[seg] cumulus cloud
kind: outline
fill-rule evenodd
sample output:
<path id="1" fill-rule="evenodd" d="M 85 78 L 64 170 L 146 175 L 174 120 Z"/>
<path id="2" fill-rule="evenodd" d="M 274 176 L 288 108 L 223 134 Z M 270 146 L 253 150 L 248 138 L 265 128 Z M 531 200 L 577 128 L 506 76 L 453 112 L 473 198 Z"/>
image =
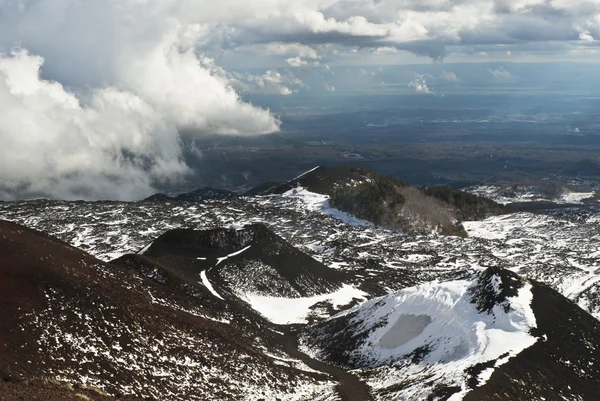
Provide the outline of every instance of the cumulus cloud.
<path id="1" fill-rule="evenodd" d="M 159 110 L 135 94 L 112 88 L 94 89 L 88 104 L 82 104 L 78 98 L 59 83 L 40 79 L 40 69 L 44 60 L 21 49 L 16 49 L 0 58 L 0 138 L 3 145 L 0 149 L 1 190 L 7 195 L 47 195 L 68 198 L 107 198 L 134 199 L 149 192 L 154 182 L 166 181 L 187 174 L 187 168 L 183 162 L 176 125 Z"/>
<path id="2" fill-rule="evenodd" d="M 587 31 L 580 32 L 579 36 L 579 40 L 585 42 L 593 42 L 594 40 L 594 38 L 589 31 L 585 30 Z"/>
<path id="3" fill-rule="evenodd" d="M 309 64 L 308 62 L 304 60 L 299 57 L 292 57 L 294 58 L 290 58 L 286 59 L 286 61 L 290 66 L 295 67 L 300 67 L 305 66 Z"/>
<path id="4" fill-rule="evenodd" d="M 242 92 L 257 93 L 276 95 L 290 95 L 294 92 L 294 88 L 305 87 L 304 83 L 289 71 L 287 71 L 283 74 L 273 70 L 267 70 L 264 74 L 259 75 L 236 73 L 231 73 L 232 81 L 233 86 Z"/>
<path id="5" fill-rule="evenodd" d="M 187 135 L 224 134 L 250 135 L 277 131 L 280 123 L 267 111 L 243 102 L 222 70 L 210 59 L 197 51 L 196 46 L 203 41 L 205 30 L 197 24 L 185 24 L 155 10 L 139 9 L 139 3 L 128 1 L 120 3 L 100 1 L 89 6 L 61 0 L 51 3 L 46 1 L 23 3 L 18 8 L 13 1 L 0 3 L 0 49 L 6 49 L 14 42 L 23 46 L 0 54 L 0 141 L 7 146 L 0 147 L 0 189 L 5 197 L 45 195 L 67 198 L 105 198 L 130 200 L 148 195 L 156 184 L 179 179 L 189 171 L 182 160 L 181 131 Z"/>
<path id="6" fill-rule="evenodd" d="M 292 67 L 317 66 L 320 66 L 320 63 L 317 61 L 308 61 L 303 59 L 299 57 L 292 57 L 294 58 L 290 58 L 286 59 L 287 64 L 288 64 Z"/>
<path id="7" fill-rule="evenodd" d="M 426 79 L 424 75 L 419 75 L 409 82 L 408 86 L 414 90 L 415 92 L 423 94 L 431 94 L 434 92 L 428 87 Z"/>
<path id="8" fill-rule="evenodd" d="M 511 73 L 502 66 L 496 69 L 488 69 L 488 71 L 494 78 L 503 79 L 513 79 L 514 77 Z"/>
<path id="9" fill-rule="evenodd" d="M 303 58 L 313 59 L 317 59 L 320 57 L 316 50 L 312 47 L 298 43 L 271 43 L 263 46 L 264 52 L 268 54 L 284 56 L 291 56 Z"/>

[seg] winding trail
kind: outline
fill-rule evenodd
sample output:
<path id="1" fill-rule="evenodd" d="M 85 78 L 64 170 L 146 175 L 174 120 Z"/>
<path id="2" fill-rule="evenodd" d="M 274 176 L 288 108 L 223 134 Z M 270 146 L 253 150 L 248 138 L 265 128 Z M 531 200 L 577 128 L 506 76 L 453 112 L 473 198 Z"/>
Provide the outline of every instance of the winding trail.
<path id="1" fill-rule="evenodd" d="M 358 378 L 345 370 L 336 366 L 330 365 L 315 359 L 303 353 L 299 349 L 298 342 L 296 336 L 291 330 L 287 329 L 283 335 L 277 335 L 286 352 L 292 357 L 300 360 L 314 370 L 330 375 L 339 383 L 336 387 L 342 401 L 372 401 L 374 400 L 370 393 L 369 386 Z"/>

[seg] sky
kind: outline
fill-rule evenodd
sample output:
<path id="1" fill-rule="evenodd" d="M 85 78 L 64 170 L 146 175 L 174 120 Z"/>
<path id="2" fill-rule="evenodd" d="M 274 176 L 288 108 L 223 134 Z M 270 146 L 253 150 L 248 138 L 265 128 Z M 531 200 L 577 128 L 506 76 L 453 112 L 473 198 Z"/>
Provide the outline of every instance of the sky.
<path id="1" fill-rule="evenodd" d="M 247 101 L 244 95 L 255 93 L 291 97 L 307 86 L 302 71 L 323 77 L 314 90 L 333 92 L 340 88 L 332 73 L 341 66 L 497 62 L 502 64 L 488 70 L 491 79 L 511 79 L 511 71 L 501 63 L 599 62 L 600 37 L 600 0 L 257 0 L 253 1 L 163 0 L 0 0 L 0 200 L 37 195 L 72 199 L 138 199 L 153 192 L 157 185 L 184 179 L 191 172 L 183 157 L 194 135 L 258 135 L 280 131 L 281 123 L 272 111 Z M 409 76 L 405 85 L 416 93 L 430 94 L 426 75 Z M 460 79 L 455 72 L 442 71 L 440 79 L 450 82 Z"/>

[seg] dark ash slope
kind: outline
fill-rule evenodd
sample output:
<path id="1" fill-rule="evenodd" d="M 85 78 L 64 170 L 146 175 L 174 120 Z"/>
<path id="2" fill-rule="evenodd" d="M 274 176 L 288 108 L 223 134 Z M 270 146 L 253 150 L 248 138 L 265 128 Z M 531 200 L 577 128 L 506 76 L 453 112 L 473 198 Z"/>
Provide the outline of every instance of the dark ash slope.
<path id="1" fill-rule="evenodd" d="M 178 292 L 177 296 L 171 297 L 175 289 L 136 272 L 102 262 L 79 250 L 46 235 L 9 222 L 0 221 L 0 351 L 0 371 L 3 379 L 21 378 L 28 381 L 59 378 L 63 382 L 90 385 L 102 389 L 112 396 L 123 394 L 150 399 L 189 400 L 221 399 L 237 400 L 248 394 L 287 394 L 296 388 L 324 381 L 323 375 L 298 370 L 294 361 L 286 363 L 265 354 L 265 350 L 289 359 L 265 323 L 259 318 L 218 300 L 211 303 L 212 294 L 199 288 L 193 293 Z"/>

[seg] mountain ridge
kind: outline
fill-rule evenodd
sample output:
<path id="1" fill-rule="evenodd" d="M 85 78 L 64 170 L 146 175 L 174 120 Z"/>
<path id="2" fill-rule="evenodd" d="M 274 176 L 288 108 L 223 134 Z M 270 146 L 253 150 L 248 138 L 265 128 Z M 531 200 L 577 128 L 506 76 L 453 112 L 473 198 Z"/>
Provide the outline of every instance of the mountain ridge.
<path id="1" fill-rule="evenodd" d="M 36 392 L 63 391 L 39 382 L 51 378 L 75 385 L 100 387 L 113 397 L 129 396 L 159 399 L 312 400 L 489 400 L 572 399 L 593 400 L 598 391 L 598 282 L 597 262 L 598 215 L 591 209 L 560 209 L 547 215 L 518 213 L 463 223 L 470 238 L 389 230 L 357 220 L 331 208 L 329 197 L 295 186 L 281 194 L 175 203 L 59 202 L 44 200 L 0 204 L 0 215 L 53 234 L 69 244 L 15 224 L 0 222 L 0 296 L 7 322 L 0 330 L 0 371 L 14 394 L 30 385 Z M 2 344 L 24 351 L 4 367 Z M 338 361 L 316 348 L 338 352 L 335 347 L 354 356 Z M 441 191 L 458 202 L 470 203 L 451 191 Z M 35 354 L 34 367 L 24 358 Z M 20 341 L 22 329 L 27 333 L 25 345 Z M 400 186 L 401 191 L 423 190 Z M 83 248 L 104 260 L 82 252 Z M 35 307 L 23 310 L 28 301 Z"/>

